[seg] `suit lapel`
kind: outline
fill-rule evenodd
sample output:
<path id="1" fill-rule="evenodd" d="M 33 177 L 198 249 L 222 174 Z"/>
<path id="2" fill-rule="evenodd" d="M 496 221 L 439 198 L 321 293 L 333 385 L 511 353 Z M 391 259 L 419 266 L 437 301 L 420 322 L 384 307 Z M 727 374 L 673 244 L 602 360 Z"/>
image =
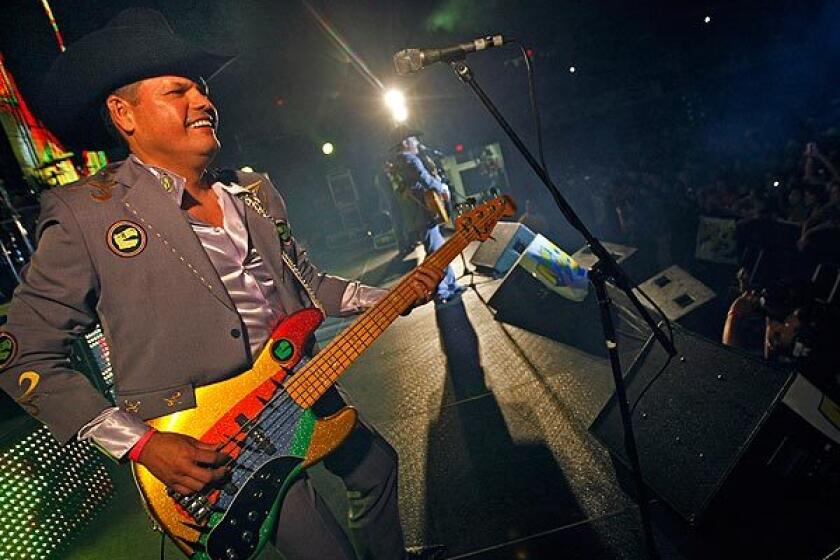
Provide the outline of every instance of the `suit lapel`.
<path id="1" fill-rule="evenodd" d="M 193 231 L 186 218 L 171 196 L 165 193 L 152 174 L 127 161 L 117 175 L 124 175 L 119 180 L 131 188 L 123 200 L 127 210 L 141 221 L 148 229 L 149 239 L 157 239 L 166 246 L 177 265 L 185 268 L 197 282 L 201 283 L 219 301 L 231 310 L 236 311 L 235 307 L 201 243 Z"/>

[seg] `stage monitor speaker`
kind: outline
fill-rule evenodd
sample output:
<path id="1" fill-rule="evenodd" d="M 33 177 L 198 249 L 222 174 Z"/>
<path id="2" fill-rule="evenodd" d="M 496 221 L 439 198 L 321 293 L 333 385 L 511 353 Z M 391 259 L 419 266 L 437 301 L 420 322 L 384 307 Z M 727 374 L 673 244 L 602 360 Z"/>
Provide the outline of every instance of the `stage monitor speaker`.
<path id="1" fill-rule="evenodd" d="M 716 297 L 715 292 L 682 268 L 674 265 L 654 275 L 639 285 L 641 290 L 656 303 L 670 321 L 676 321 L 689 329 L 713 339 L 720 338 L 727 309 L 720 307 L 726 303 Z M 636 293 L 640 301 L 653 312 L 653 308 L 646 299 Z"/>
<path id="2" fill-rule="evenodd" d="M 535 234 L 530 229 L 518 222 L 498 222 L 494 228 L 490 238 L 480 244 L 470 261 L 473 265 L 486 270 L 491 270 L 498 275 L 502 275 L 510 269 L 534 238 Z"/>
<path id="3" fill-rule="evenodd" d="M 523 254 L 487 303 L 494 309 L 498 320 L 575 347 L 595 355 L 605 356 L 602 327 L 596 298 L 592 289 L 582 301 L 571 301 L 555 293 L 541 282 L 525 265 Z M 720 337 L 726 312 L 721 306 L 724 302 L 715 297 L 715 293 L 701 282 L 679 267 L 673 266 L 647 279 L 639 286 L 662 310 L 667 318 L 710 338 Z M 624 293 L 608 281 L 607 291 L 612 303 L 613 315 L 620 335 L 625 330 L 634 332 L 638 336 L 646 337 L 650 332 L 646 324 Z M 637 291 L 636 297 L 657 317 L 654 307 Z"/>
<path id="4" fill-rule="evenodd" d="M 601 243 L 607 251 L 615 260 L 632 280 L 637 282 L 642 278 L 646 278 L 656 270 L 656 266 L 653 262 L 653 258 L 645 259 L 643 252 L 634 247 L 611 242 L 602 241 Z M 580 266 L 589 270 L 594 266 L 598 259 L 587 244 L 571 255 L 572 257 Z"/>
<path id="5" fill-rule="evenodd" d="M 631 258 L 637 251 L 635 247 L 626 246 L 615 243 L 602 241 L 601 243 L 607 251 L 616 261 L 619 264 L 625 265 L 627 260 Z M 592 251 L 588 244 L 572 254 L 572 258 L 576 260 L 580 266 L 590 269 L 594 266 L 598 259 Z"/>
<path id="6" fill-rule="evenodd" d="M 589 290 L 586 270 L 569 261 L 569 257 L 545 238 L 538 234 L 512 267 L 488 301 L 488 305 L 495 310 L 495 319 L 499 321 L 581 349 L 589 353 L 606 356 L 603 332 L 593 290 Z"/>
<path id="7" fill-rule="evenodd" d="M 674 340 L 678 353 L 665 368 L 666 353 L 651 337 L 626 375 L 627 391 L 645 484 L 690 523 L 700 523 L 712 507 L 722 503 L 732 504 L 736 510 L 758 503 L 742 495 L 755 482 L 759 495 L 779 502 L 776 493 L 786 482 L 810 480 L 814 482 L 837 472 L 840 435 L 840 410 L 806 380 L 793 373 L 771 365 L 756 357 L 703 338 L 674 324 Z M 619 409 L 614 395 L 600 412 L 590 429 L 595 436 L 625 468 L 628 464 Z"/>

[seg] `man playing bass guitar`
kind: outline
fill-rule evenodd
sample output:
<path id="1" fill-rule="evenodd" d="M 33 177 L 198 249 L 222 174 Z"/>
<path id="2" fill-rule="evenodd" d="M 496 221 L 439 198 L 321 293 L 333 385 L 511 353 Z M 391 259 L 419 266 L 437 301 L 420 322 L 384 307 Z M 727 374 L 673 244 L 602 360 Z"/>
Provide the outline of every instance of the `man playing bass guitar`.
<path id="1" fill-rule="evenodd" d="M 50 429 L 58 440 L 90 439 L 115 460 L 138 462 L 176 494 L 194 493 L 225 478 L 225 457 L 216 447 L 180 433 L 150 430 L 147 420 L 196 407 L 196 390 L 246 371 L 277 321 L 313 305 L 332 316 L 359 313 L 383 298 L 384 291 L 323 273 L 316 268 L 290 232 L 283 200 L 267 177 L 255 173 L 212 171 L 208 168 L 220 146 L 216 135 L 219 119 L 205 83 L 231 59 L 198 49 L 175 35 L 161 13 L 136 7 L 122 12 L 107 25 L 72 44 L 50 69 L 46 83 L 54 98 L 44 120 L 70 147 L 90 149 L 108 144 L 107 128 L 125 143 L 132 155 L 71 186 L 56 188 L 43 195 L 37 250 L 23 273 L 0 338 L 4 349 L 0 365 L 0 386 Z M 282 504 L 272 540 L 288 560 L 325 560 L 431 558 L 439 551 L 405 551 L 397 504 L 397 453 L 364 419 L 337 450 L 324 461 L 327 469 L 342 479 L 348 491 L 352 545 L 304 475 L 292 484 Z M 111 403 L 68 365 L 69 342 L 94 326 L 100 322 L 110 344 L 117 402 Z M 429 300 L 442 272 L 430 266 L 421 269 L 412 286 L 419 304 Z M 313 407 L 323 416 L 344 405 L 344 395 L 332 387 Z M 139 558 L 134 550 L 124 557 Z"/>

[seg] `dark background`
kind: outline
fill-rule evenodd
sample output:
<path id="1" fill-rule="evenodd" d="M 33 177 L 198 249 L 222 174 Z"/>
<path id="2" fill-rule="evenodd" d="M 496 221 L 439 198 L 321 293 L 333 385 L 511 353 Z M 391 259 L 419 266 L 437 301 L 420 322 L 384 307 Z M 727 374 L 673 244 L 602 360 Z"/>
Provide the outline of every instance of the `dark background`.
<path id="1" fill-rule="evenodd" d="M 322 13 L 383 82 L 406 90 L 412 123 L 426 131 L 425 142 L 450 154 L 459 142 L 468 148 L 502 140 L 514 197 L 531 199 L 547 210 L 550 203 L 539 184 L 471 93 L 442 64 L 406 78 L 396 77 L 391 64 L 392 53 L 402 48 L 443 46 L 497 31 L 515 36 L 534 50 L 537 89 L 542 113 L 548 164 L 561 186 L 587 219 L 586 185 L 593 165 L 607 174 L 625 165 L 667 166 L 687 150 L 701 167 L 707 155 L 747 158 L 757 138 L 781 146 L 807 129 L 808 121 L 832 109 L 838 83 L 840 3 L 810 0 L 771 2 L 628 2 L 457 0 L 418 2 L 374 0 L 365 2 L 313 2 L 313 7 Z M 125 7 L 143 5 L 161 10 L 177 33 L 210 49 L 240 56 L 210 87 L 221 112 L 222 151 L 216 163 L 227 166 L 248 165 L 271 174 L 289 201 L 298 234 L 316 244 L 330 223 L 325 175 L 333 169 L 351 169 L 362 198 L 371 209 L 379 205 L 374 179 L 387 155 L 391 123 L 378 91 L 357 73 L 347 56 L 328 39 L 300 2 L 96 1 L 53 1 L 53 11 L 67 44 L 101 26 Z M 0 48 L 25 97 L 33 98 L 41 76 L 58 51 L 48 19 L 36 0 L 6 1 Z M 523 63 L 517 48 L 509 47 L 470 57 L 477 77 L 525 140 L 536 147 Z M 325 159 L 319 148 L 326 139 L 336 144 L 336 154 Z M 546 216 L 562 231 L 560 214 L 549 209 Z M 574 237 L 557 233 L 560 242 Z"/>

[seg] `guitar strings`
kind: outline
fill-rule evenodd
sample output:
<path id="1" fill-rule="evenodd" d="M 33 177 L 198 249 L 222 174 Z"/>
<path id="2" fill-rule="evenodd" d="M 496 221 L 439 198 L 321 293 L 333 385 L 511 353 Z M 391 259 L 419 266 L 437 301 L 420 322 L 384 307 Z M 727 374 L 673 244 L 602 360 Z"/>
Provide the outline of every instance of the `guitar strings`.
<path id="1" fill-rule="evenodd" d="M 383 300 L 384 306 L 375 306 L 370 311 L 379 311 L 381 310 L 395 312 L 395 316 L 386 320 L 384 324 L 380 324 L 376 321 L 377 313 L 365 313 L 359 320 L 359 325 L 362 327 L 364 323 L 373 324 L 376 330 L 383 330 L 401 313 L 407 308 L 407 302 L 411 300 L 400 293 L 405 292 L 408 283 L 411 279 L 413 275 L 409 274 L 392 290 L 392 294 L 397 297 L 388 296 Z M 226 445 L 236 442 L 236 437 L 242 434 L 247 435 L 249 429 L 255 427 L 250 425 L 259 420 L 259 415 L 240 426 L 242 427 L 220 444 L 216 451 L 221 451 Z M 339 339 L 336 339 L 337 344 L 330 344 L 323 352 L 323 359 L 328 359 L 337 355 L 346 354 L 346 350 L 340 347 L 340 343 L 348 341 Z M 297 374 L 288 381 L 286 395 L 295 388 L 288 386 L 293 383 L 299 385 L 307 380 Z M 435 256 L 442 255 L 452 248 L 453 243 L 447 243 Z M 265 406 L 266 409 L 271 405 L 278 404 L 273 402 L 277 396 L 276 394 Z M 373 335 L 369 329 L 366 334 Z M 322 377 L 319 381 L 326 381 Z M 326 380 L 331 386 L 330 380 Z M 445 246 L 450 244 L 450 248 Z M 335 362 L 341 362 L 340 359 Z M 298 372 L 302 374 L 305 372 Z"/>
<path id="2" fill-rule="evenodd" d="M 441 249 L 430 256 L 427 260 L 431 262 L 439 260 L 444 257 L 443 262 L 438 265 L 443 268 L 444 263 L 449 263 L 464 247 L 455 248 L 456 241 L 463 242 L 465 247 L 469 240 L 463 238 L 463 232 L 459 230 L 452 237 Z M 397 317 L 393 317 L 387 320 L 381 325 L 375 321 L 376 314 L 372 312 L 380 307 L 376 305 L 363 315 L 359 320 L 359 325 L 366 321 L 373 324 L 378 328 L 384 329 Z M 397 298 L 392 298 L 389 294 L 383 301 L 383 303 L 391 299 L 398 300 L 399 306 L 394 306 L 392 302 L 380 309 L 391 311 L 396 311 L 398 316 L 408 307 L 404 307 L 407 300 L 401 297 Z M 246 430 L 248 425 L 259 417 L 259 415 L 254 419 L 252 419 L 242 425 L 239 430 L 230 436 L 226 441 L 221 443 L 217 450 L 221 450 L 229 443 L 234 442 L 236 437 L 243 433 L 247 434 Z M 339 354 L 346 353 L 345 349 L 331 343 L 324 351 L 325 358 Z M 407 274 L 392 291 L 393 295 L 400 296 L 399 292 L 404 290 L 408 281 L 412 278 L 412 274 Z M 295 376 L 287 383 L 290 385 L 297 382 L 304 382 L 300 376 Z M 327 380 L 326 388 L 330 387 L 335 380 Z M 465 230 L 470 224 L 465 221 L 463 224 Z M 338 342 L 347 342 L 341 341 L 339 336 Z M 498 216 L 493 216 L 495 221 Z M 268 402 L 271 403 L 274 397 Z M 340 360 L 335 361 L 340 363 Z"/>
<path id="3" fill-rule="evenodd" d="M 231 454 L 236 447 L 240 447 L 240 454 L 235 457 L 231 455 L 229 460 L 219 466 L 228 467 L 237 462 L 246 469 L 251 469 L 260 458 L 255 454 L 251 457 L 245 440 L 255 429 L 261 429 L 267 434 L 283 426 L 296 417 L 298 409 L 293 408 L 278 416 L 266 419 L 262 418 L 266 411 L 285 404 L 293 398 L 289 391 L 295 389 L 291 385 L 298 386 L 305 382 L 311 386 L 315 380 L 325 390 L 332 386 L 338 377 L 331 379 L 330 371 L 324 371 L 314 366 L 312 373 L 306 378 L 293 375 L 280 391 L 271 397 L 257 415 L 242 424 L 239 429 L 218 445 L 216 451 L 227 453 L 223 451 L 228 445 L 234 444 L 229 450 Z M 383 306 L 376 305 L 359 317 L 358 327 L 374 325 L 374 330 L 380 331 L 375 336 L 370 329 L 364 333 L 375 338 L 383 331 L 407 308 L 411 293 L 407 298 L 400 293 L 409 290 L 409 283 L 413 276 L 410 272 L 395 287 L 390 294 L 382 300 Z M 462 242 L 468 242 L 459 230 L 440 250 L 432 254 L 427 260 L 436 266 L 440 260 L 448 264 L 464 247 L 455 247 Z M 321 360 L 326 361 L 337 356 L 346 355 L 347 350 L 340 345 L 346 341 L 340 335 L 323 350 L 324 356 L 317 356 Z M 382 311 L 396 313 L 380 324 L 376 319 L 382 315 Z M 197 492 L 201 497 L 206 498 L 217 488 L 210 488 Z M 240 434 L 245 436 L 241 443 L 237 438 Z M 260 423 L 264 420 L 269 422 L 264 426 Z M 334 361 L 342 367 L 341 360 Z M 307 396 L 311 397 L 314 393 L 310 392 Z"/>
<path id="4" fill-rule="evenodd" d="M 296 419 L 300 408 L 292 408 L 279 415 L 269 418 L 263 418 L 265 411 L 285 404 L 293 398 L 285 388 L 268 400 L 263 409 L 253 418 L 246 423 L 224 443 L 216 449 L 221 450 L 231 443 L 238 447 L 237 435 L 243 434 L 247 437 L 253 430 L 262 428 L 268 434 Z M 240 455 L 231 458 L 221 466 L 228 466 L 237 463 L 234 467 L 239 466 L 252 471 L 256 469 L 256 464 L 264 458 L 258 453 L 250 453 L 247 444 L 241 447 Z M 400 294 L 380 310 L 390 311 L 395 314 L 387 321 L 385 326 L 394 320 L 404 308 L 405 299 Z M 316 369 L 314 372 L 319 384 L 323 387 L 331 386 L 334 381 L 329 379 L 329 372 Z M 217 489 L 213 487 L 200 491 L 199 495 L 205 499 Z M 371 323 L 377 328 L 384 328 L 372 317 L 367 317 L 368 329 Z M 331 355 L 338 354 L 333 347 Z M 267 424 L 263 425 L 262 422 L 268 420 Z M 369 336 L 372 331 L 366 331 Z M 398 293 L 395 287 L 394 294 Z M 330 353 L 326 353 L 329 358 Z M 331 349 L 327 348 L 325 352 Z"/>
<path id="5" fill-rule="evenodd" d="M 240 447 L 240 442 L 237 437 L 244 434 L 246 438 L 253 430 L 261 428 L 269 433 L 283 426 L 296 417 L 298 409 L 294 408 L 284 413 L 271 418 L 263 418 L 265 412 L 269 409 L 284 405 L 293 398 L 285 385 L 282 391 L 276 394 L 266 402 L 263 409 L 253 418 L 244 423 L 235 433 L 231 435 L 217 447 L 217 451 L 223 452 L 228 445 L 234 444 L 227 450 L 231 452 L 238 447 L 242 450 L 238 457 L 231 456 L 229 460 L 219 466 L 229 466 L 236 462 L 246 468 L 252 467 L 261 457 L 247 453 L 247 444 Z M 387 319 L 384 324 L 379 324 L 374 313 L 359 319 L 359 326 L 373 327 L 380 332 L 407 308 L 407 299 L 400 293 L 405 286 L 402 281 L 393 290 L 394 297 L 383 306 L 378 308 L 379 311 L 389 311 L 395 315 Z M 329 379 L 329 372 L 314 368 L 312 376 L 318 384 L 326 388 L 333 384 L 334 380 Z M 343 347 L 331 345 L 324 349 L 324 360 L 347 352 Z M 207 498 L 217 488 L 211 488 L 199 492 L 200 496 Z M 374 333 L 370 330 L 366 330 L 365 334 L 369 336 Z M 300 383 L 303 379 L 296 376 L 289 380 L 297 379 Z M 267 420 L 268 424 L 261 424 Z M 310 378 L 310 384 L 314 384 Z"/>
<path id="6" fill-rule="evenodd" d="M 231 443 L 240 448 L 240 453 L 237 457 L 233 456 L 221 466 L 230 466 L 237 461 L 245 469 L 251 469 L 261 457 L 248 453 L 247 444 L 236 439 L 239 435 L 244 434 L 246 439 L 254 429 L 262 428 L 268 433 L 285 425 L 296 416 L 297 410 L 293 408 L 285 413 L 270 419 L 268 425 L 262 426 L 263 416 L 266 410 L 282 405 L 292 399 L 289 386 L 297 380 L 296 386 L 305 381 L 303 378 L 295 376 L 288 383 L 281 392 L 269 399 L 262 410 L 253 418 L 244 423 L 237 432 L 228 437 L 226 441 L 218 446 L 216 451 L 221 451 Z M 371 313 L 360 318 L 359 325 L 372 324 L 380 333 L 407 308 L 406 302 L 410 300 L 403 297 L 401 292 L 405 291 L 412 275 L 408 274 L 392 291 L 393 296 L 387 296 L 382 307 L 374 306 Z M 344 342 L 339 338 L 336 344 L 330 344 L 324 351 L 324 361 L 347 352 L 339 343 Z M 323 388 L 329 388 L 336 379 L 329 379 L 330 373 L 316 368 L 312 375 Z M 457 243 L 446 243 L 437 254 L 432 255 L 431 259 L 439 260 L 452 250 Z M 381 324 L 376 320 L 382 313 L 372 313 L 375 311 L 389 311 L 394 314 Z M 209 488 L 199 492 L 200 497 L 207 498 L 217 488 Z M 455 256 L 446 256 L 448 262 Z M 451 241 L 460 236 L 456 234 Z M 455 250 L 456 255 L 462 248 Z M 365 334 L 372 335 L 371 330 Z M 309 378 L 310 386 L 313 381 Z"/>

